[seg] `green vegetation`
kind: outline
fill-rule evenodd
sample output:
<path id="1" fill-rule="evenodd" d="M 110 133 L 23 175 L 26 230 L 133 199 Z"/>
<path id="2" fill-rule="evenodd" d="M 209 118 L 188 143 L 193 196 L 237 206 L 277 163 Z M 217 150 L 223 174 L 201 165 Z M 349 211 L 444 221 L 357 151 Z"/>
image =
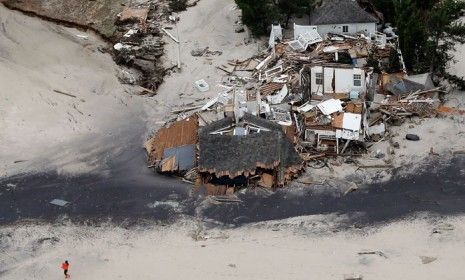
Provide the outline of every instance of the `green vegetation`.
<path id="1" fill-rule="evenodd" d="M 386 67 L 385 68 L 386 72 L 391 73 L 395 73 L 401 71 L 402 71 L 403 68 L 399 59 L 399 55 L 397 49 L 391 47 L 390 49 L 388 62 Z"/>
<path id="2" fill-rule="evenodd" d="M 293 15 L 301 16 L 305 14 L 309 14 L 311 10 L 313 1 L 309 0 L 280 0 L 277 4 L 279 11 L 283 17 L 285 26 L 287 27 L 290 19 Z"/>
<path id="3" fill-rule="evenodd" d="M 258 36 L 267 34 L 271 25 L 271 24 L 280 22 L 287 25 L 292 15 L 300 15 L 309 13 L 313 2 L 312 0 L 235 0 L 236 3 L 242 11 L 242 22 L 248 26 L 254 35 Z"/>
<path id="4" fill-rule="evenodd" d="M 258 36 L 261 35 L 265 35 L 268 31 L 269 26 L 273 23 L 280 20 L 281 16 L 278 8 L 276 4 L 271 0 L 235 0 L 236 3 L 242 11 L 242 22 L 248 26 L 254 35 Z"/>
<path id="5" fill-rule="evenodd" d="M 187 6 L 187 0 L 170 0 L 168 4 L 171 11 L 177 12 L 186 10 Z"/>
<path id="6" fill-rule="evenodd" d="M 399 42 L 407 69 L 414 73 L 431 72 L 436 82 L 444 78 L 462 87 L 465 85 L 463 78 L 458 77 L 448 74 L 446 70 L 449 63 L 454 60 L 453 53 L 456 43 L 465 43 L 465 25 L 457 21 L 461 10 L 465 8 L 465 2 L 450 0 L 372 0 L 377 7 L 385 16 L 386 21 L 392 21 L 397 29 L 397 34 L 399 37 Z"/>

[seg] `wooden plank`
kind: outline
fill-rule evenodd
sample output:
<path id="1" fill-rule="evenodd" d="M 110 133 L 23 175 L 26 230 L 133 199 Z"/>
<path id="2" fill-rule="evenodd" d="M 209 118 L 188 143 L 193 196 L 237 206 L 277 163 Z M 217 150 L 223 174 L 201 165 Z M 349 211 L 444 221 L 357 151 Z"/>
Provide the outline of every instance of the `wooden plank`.
<path id="1" fill-rule="evenodd" d="M 52 90 L 56 93 L 57 93 L 71 97 L 76 98 L 78 97 L 72 94 L 67 93 L 59 90 L 54 90 L 56 89 Z"/>
<path id="2" fill-rule="evenodd" d="M 162 32 L 163 31 L 174 41 L 179 44 L 179 40 L 176 38 L 164 28 L 162 28 Z"/>

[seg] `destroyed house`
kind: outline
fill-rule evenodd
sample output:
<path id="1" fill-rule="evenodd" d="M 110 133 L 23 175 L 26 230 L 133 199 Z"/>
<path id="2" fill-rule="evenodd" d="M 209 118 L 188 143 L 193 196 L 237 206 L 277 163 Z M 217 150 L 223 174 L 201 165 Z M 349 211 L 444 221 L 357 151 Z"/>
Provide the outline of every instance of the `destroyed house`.
<path id="1" fill-rule="evenodd" d="M 369 13 L 362 8 L 356 0 L 323 0 L 321 5 L 315 8 L 310 15 L 310 25 L 317 26 L 318 33 L 323 36 L 329 33 L 351 35 L 359 33 L 370 34 L 377 32 L 377 24 L 379 20 L 376 16 Z"/>
<path id="2" fill-rule="evenodd" d="M 420 91 L 433 89 L 434 85 L 430 73 L 408 76 L 402 72 L 403 73 L 385 74 L 382 78 L 381 85 L 383 93 L 388 94 L 403 96 L 415 91 Z"/>
<path id="3" fill-rule="evenodd" d="M 366 92 L 366 79 L 365 70 L 344 64 L 326 63 L 327 64 L 313 65 L 306 65 L 301 73 L 306 77 L 301 77 L 310 84 L 310 93 L 312 97 L 330 94 L 342 94 L 355 100 Z"/>
<path id="4" fill-rule="evenodd" d="M 198 165 L 199 171 L 204 179 L 203 183 L 213 183 L 219 185 L 249 185 L 251 176 L 261 177 L 267 187 L 275 187 L 283 185 L 290 180 L 302 169 L 301 160 L 291 143 L 287 138 L 280 125 L 249 114 L 245 114 L 237 124 L 233 118 L 225 118 L 202 128 L 199 132 L 199 161 Z"/>
<path id="5" fill-rule="evenodd" d="M 190 170 L 195 167 L 196 161 L 196 146 L 198 138 L 197 134 L 198 126 L 198 118 L 195 116 L 188 117 L 190 118 L 175 122 L 162 128 L 156 132 L 154 136 L 147 141 L 144 145 L 148 155 L 148 160 L 149 166 L 154 168 L 163 173 L 182 173 Z"/>
<path id="6" fill-rule="evenodd" d="M 345 106 L 343 107 L 344 102 L 338 99 L 328 99 L 318 104 L 312 109 L 303 114 L 304 118 L 305 130 L 304 139 L 305 145 L 309 145 L 314 147 L 319 151 L 328 151 L 332 153 L 339 154 L 343 153 L 351 141 L 359 141 L 364 138 L 363 124 L 365 122 L 365 113 L 364 103 L 359 101 L 351 101 L 345 102 Z"/>

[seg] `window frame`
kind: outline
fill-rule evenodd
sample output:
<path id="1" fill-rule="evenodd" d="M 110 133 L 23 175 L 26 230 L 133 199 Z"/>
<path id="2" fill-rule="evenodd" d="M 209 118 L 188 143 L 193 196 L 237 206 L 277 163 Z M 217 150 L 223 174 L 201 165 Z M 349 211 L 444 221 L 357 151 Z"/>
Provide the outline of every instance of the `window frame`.
<path id="1" fill-rule="evenodd" d="M 353 74 L 353 86 L 356 87 L 361 87 L 362 85 L 362 75 L 360 74 Z"/>
<path id="2" fill-rule="evenodd" d="M 342 28 L 342 32 L 345 33 L 349 33 L 349 25 L 343 25 Z"/>
<path id="3" fill-rule="evenodd" d="M 318 85 L 323 85 L 324 81 L 324 76 L 322 72 L 319 72 L 315 73 L 315 84 Z"/>

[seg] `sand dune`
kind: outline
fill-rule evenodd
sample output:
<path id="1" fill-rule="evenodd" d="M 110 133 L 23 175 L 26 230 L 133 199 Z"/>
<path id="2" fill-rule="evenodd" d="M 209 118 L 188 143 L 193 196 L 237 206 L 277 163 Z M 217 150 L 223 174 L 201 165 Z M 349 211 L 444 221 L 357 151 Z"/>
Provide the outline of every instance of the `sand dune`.
<path id="1" fill-rule="evenodd" d="M 105 165 L 105 156 L 115 154 L 133 139 L 135 145 L 139 145 L 144 130 L 142 105 L 143 99 L 131 96 L 129 89 L 120 84 L 116 76 L 119 69 L 108 54 L 103 54 L 97 50 L 104 45 L 95 35 L 64 27 L 14 12 L 0 6 L 0 148 L 0 177 L 30 171 L 58 170 L 64 172 L 89 172 L 94 171 Z M 55 92 L 54 89 L 76 96 L 73 97 Z M 134 134 L 138 136 L 134 141 Z"/>

